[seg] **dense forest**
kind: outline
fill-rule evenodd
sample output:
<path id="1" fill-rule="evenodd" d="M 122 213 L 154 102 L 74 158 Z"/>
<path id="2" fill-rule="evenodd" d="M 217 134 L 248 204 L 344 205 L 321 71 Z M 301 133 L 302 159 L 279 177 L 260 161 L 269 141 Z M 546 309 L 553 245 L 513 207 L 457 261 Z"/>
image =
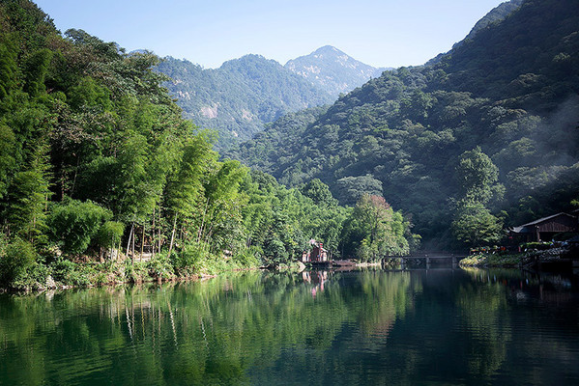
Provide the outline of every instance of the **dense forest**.
<path id="1" fill-rule="evenodd" d="M 364 195 L 354 208 L 340 207 L 326 185 L 316 178 L 289 190 L 261 171 L 252 171 L 233 160 L 221 160 L 213 149 L 216 133 L 198 128 L 182 117 L 182 111 L 162 85 L 168 78 L 152 70 L 160 59 L 148 52 L 126 54 L 117 44 L 105 42 L 80 30 L 57 31 L 50 17 L 29 0 L 2 0 L 0 4 L 0 285 L 20 288 L 43 287 L 57 282 L 69 285 L 82 285 L 152 278 L 167 279 L 214 272 L 218 270 L 282 264 L 300 256 L 313 239 L 320 241 L 336 256 L 342 253 L 367 260 L 408 252 L 417 239 L 410 233 L 408 220 L 379 197 Z M 140 261 L 145 254 L 150 260 Z"/>
<path id="2" fill-rule="evenodd" d="M 503 235 L 502 228 L 519 225 L 546 215 L 578 209 L 578 2 L 571 0 L 527 0 L 497 14 L 490 14 L 487 22 L 449 52 L 423 66 L 388 71 L 345 96 L 329 107 L 298 112 L 275 122 L 253 139 L 230 151 L 227 155 L 275 176 L 279 182 L 288 186 L 298 186 L 318 177 L 343 204 L 353 205 L 365 194 L 383 196 L 390 203 L 401 210 L 429 246 L 442 248 L 498 243 Z"/>

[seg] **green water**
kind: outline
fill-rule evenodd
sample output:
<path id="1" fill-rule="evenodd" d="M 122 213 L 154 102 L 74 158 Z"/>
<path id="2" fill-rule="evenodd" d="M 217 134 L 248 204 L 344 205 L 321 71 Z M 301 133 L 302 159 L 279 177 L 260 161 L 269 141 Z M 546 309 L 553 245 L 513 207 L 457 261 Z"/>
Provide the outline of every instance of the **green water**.
<path id="1" fill-rule="evenodd" d="M 372 271 L 327 273 L 321 281 L 321 275 L 256 273 L 198 282 L 60 291 L 21 296 L 0 295 L 0 385 L 489 385 L 578 385 L 578 277 L 522 275 L 519 271 L 473 271 L 434 269 L 402 272 Z"/>

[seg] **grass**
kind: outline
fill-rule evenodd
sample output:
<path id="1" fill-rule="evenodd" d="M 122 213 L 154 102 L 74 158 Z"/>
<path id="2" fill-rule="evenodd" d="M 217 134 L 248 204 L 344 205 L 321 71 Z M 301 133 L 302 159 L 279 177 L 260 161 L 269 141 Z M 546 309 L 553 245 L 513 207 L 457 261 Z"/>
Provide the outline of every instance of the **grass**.
<path id="1" fill-rule="evenodd" d="M 525 254 L 521 253 L 490 254 L 484 253 L 478 253 L 465 258 L 460 261 L 459 265 L 463 267 L 515 267 L 519 266 Z"/>

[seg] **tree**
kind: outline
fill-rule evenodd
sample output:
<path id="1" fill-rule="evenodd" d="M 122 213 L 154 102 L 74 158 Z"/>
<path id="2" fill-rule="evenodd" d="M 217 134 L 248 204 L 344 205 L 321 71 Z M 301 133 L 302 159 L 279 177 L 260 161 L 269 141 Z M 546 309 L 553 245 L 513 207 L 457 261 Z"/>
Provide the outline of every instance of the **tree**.
<path id="1" fill-rule="evenodd" d="M 208 171 L 208 166 L 214 162 L 218 154 L 211 150 L 212 143 L 209 132 L 202 132 L 193 137 L 187 138 L 182 151 L 182 155 L 178 169 L 173 177 L 169 181 L 166 192 L 168 207 L 173 216 L 173 222 L 169 252 L 171 254 L 175 239 L 178 220 L 191 225 L 192 220 L 197 218 L 199 227 L 197 235 L 201 235 L 202 226 L 204 213 L 207 209 L 207 202 L 204 197 L 204 179 Z"/>
<path id="2" fill-rule="evenodd" d="M 369 174 L 364 176 L 350 177 L 346 177 L 342 178 L 337 181 L 337 186 L 339 190 L 339 196 L 342 202 L 352 205 L 356 203 L 365 195 L 382 195 L 383 191 L 383 187 L 381 182 L 373 177 L 373 176 Z"/>
<path id="3" fill-rule="evenodd" d="M 502 186 L 494 185 L 498 178 L 498 169 L 487 155 L 481 152 L 481 148 L 478 147 L 472 151 L 463 152 L 456 170 L 456 176 L 460 184 L 460 191 L 463 195 L 457 203 L 454 219 L 451 225 L 451 230 L 456 240 L 468 245 L 473 246 L 483 243 L 497 242 L 500 238 L 500 233 L 503 223 L 486 209 L 486 204 L 497 194 L 503 194 Z"/>
<path id="4" fill-rule="evenodd" d="M 498 179 L 499 171 L 490 158 L 486 154 L 481 151 L 481 148 L 477 147 L 473 150 L 464 152 L 461 156 L 456 171 L 456 177 L 459 184 L 459 191 L 464 200 L 479 202 L 486 204 L 491 200 L 493 192 L 492 188 Z"/>
<path id="5" fill-rule="evenodd" d="M 451 226 L 451 230 L 457 241 L 459 241 L 470 246 L 485 245 L 498 242 L 501 237 L 502 223 L 499 219 L 490 213 L 481 202 L 465 202 L 457 209 L 456 214 Z"/>
<path id="6" fill-rule="evenodd" d="M 317 178 L 311 180 L 307 183 L 301 188 L 301 193 L 305 196 L 311 198 L 315 204 L 320 205 L 336 205 L 337 201 L 333 197 L 330 191 L 328 186 L 319 179 Z"/>
<path id="7" fill-rule="evenodd" d="M 13 232 L 25 240 L 33 244 L 38 243 L 43 244 L 46 240 L 45 236 L 46 226 L 45 222 L 47 202 L 52 194 L 49 189 L 49 181 L 50 177 L 48 171 L 49 166 L 46 158 L 46 147 L 40 139 L 40 144 L 34 145 L 29 166 L 15 173 L 8 191 L 8 195 L 7 216 L 9 228 Z"/>
<path id="8" fill-rule="evenodd" d="M 357 203 L 343 230 L 344 244 L 347 254 L 353 254 L 365 261 L 376 261 L 390 255 L 401 255 L 409 252 L 409 245 L 404 235 L 408 229 L 408 224 L 400 213 L 395 212 L 382 196 L 364 195 Z"/>

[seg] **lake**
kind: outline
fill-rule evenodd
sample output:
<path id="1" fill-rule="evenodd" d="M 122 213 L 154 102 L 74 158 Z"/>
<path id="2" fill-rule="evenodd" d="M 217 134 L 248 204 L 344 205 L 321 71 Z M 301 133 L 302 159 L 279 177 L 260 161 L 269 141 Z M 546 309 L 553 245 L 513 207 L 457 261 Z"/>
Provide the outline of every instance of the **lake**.
<path id="1" fill-rule="evenodd" d="M 407 271 L 368 270 L 364 271 L 283 273 L 256 272 L 212 279 L 207 281 L 110 287 L 19 295 L 0 294 L 0 385 L 491 385 L 578 385 L 579 373 L 578 276 L 542 275 L 525 274 L 517 270 L 418 269 Z"/>

